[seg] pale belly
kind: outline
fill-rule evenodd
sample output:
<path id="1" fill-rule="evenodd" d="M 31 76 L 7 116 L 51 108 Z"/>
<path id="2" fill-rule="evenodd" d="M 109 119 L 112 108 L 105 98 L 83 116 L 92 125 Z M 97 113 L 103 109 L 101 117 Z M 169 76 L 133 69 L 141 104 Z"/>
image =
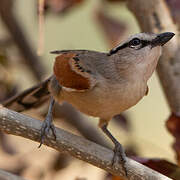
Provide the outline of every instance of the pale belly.
<path id="1" fill-rule="evenodd" d="M 64 90 L 59 94 L 61 94 L 58 99 L 60 101 L 67 101 L 80 111 L 88 115 L 96 117 L 99 117 L 103 119 L 110 119 L 115 115 L 119 114 L 134 105 L 145 95 L 147 86 L 146 84 L 139 86 L 138 84 L 134 85 L 130 84 L 128 86 L 128 84 L 122 88 L 123 87 L 119 85 L 108 87 L 95 87 L 94 89 L 84 92 L 68 92 Z"/>

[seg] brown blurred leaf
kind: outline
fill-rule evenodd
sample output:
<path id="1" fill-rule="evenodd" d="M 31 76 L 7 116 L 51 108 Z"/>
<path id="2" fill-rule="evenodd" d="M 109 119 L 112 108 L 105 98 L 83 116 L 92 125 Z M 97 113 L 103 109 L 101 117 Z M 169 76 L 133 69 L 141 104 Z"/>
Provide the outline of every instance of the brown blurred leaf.
<path id="1" fill-rule="evenodd" d="M 172 163 L 167 161 L 167 160 L 155 158 L 150 159 L 146 158 L 137 157 L 133 157 L 131 158 L 142 164 L 154 170 L 159 172 L 159 173 L 163 174 L 168 177 L 173 179 L 174 180 L 179 180 L 180 178 L 180 167 L 179 167 L 176 165 Z"/>
<path id="2" fill-rule="evenodd" d="M 45 0 L 45 4 L 46 10 L 50 8 L 53 12 L 58 13 L 64 12 L 68 10 L 69 10 L 69 8 L 76 6 L 82 3 L 85 0 Z"/>
<path id="3" fill-rule="evenodd" d="M 134 144 L 131 142 L 131 144 L 127 145 L 125 149 L 125 152 L 128 157 L 137 156 L 138 154 L 138 147 Z"/>
<path id="4" fill-rule="evenodd" d="M 99 9 L 96 10 L 95 15 L 95 19 L 100 26 L 101 28 L 104 32 L 106 38 L 110 47 L 113 47 L 117 45 L 124 36 L 127 29 L 127 27 L 125 23 L 121 22 L 121 21 L 107 15 L 104 10 L 99 8 Z"/>
<path id="5" fill-rule="evenodd" d="M 180 164 L 180 116 L 173 114 L 171 114 L 171 115 L 167 121 L 166 124 L 166 126 L 170 133 L 175 137 L 175 141 L 173 145 L 173 149 L 175 150 L 179 166 Z"/>
<path id="6" fill-rule="evenodd" d="M 177 24 L 179 24 L 180 27 L 180 0 L 166 0 L 166 1 L 168 5 L 174 20 Z"/>
<path id="7" fill-rule="evenodd" d="M 67 167 L 68 165 L 68 163 L 70 160 L 69 156 L 65 155 L 67 154 L 62 154 L 61 152 L 61 154 L 57 154 L 54 160 L 52 165 L 52 169 L 55 171 L 58 171 L 63 169 Z"/>

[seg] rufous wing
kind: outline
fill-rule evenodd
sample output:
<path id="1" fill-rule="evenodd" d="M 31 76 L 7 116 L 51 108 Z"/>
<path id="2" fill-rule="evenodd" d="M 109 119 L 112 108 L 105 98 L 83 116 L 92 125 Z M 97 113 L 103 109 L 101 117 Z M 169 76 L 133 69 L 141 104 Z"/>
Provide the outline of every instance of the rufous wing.
<path id="1" fill-rule="evenodd" d="M 83 65 L 83 60 L 79 59 L 77 54 L 76 53 L 72 53 L 68 52 L 70 53 L 63 53 L 56 57 L 54 65 L 54 73 L 60 85 L 64 87 L 66 90 L 75 91 L 85 91 L 93 88 L 96 83 L 96 82 L 95 78 L 92 77 L 91 72 L 90 70 L 84 68 Z"/>

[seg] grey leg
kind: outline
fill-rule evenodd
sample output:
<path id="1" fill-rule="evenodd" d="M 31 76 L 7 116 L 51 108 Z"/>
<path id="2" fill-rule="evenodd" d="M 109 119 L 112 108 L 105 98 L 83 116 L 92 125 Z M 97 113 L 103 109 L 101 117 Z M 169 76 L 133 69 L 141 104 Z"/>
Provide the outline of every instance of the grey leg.
<path id="1" fill-rule="evenodd" d="M 51 97 L 50 103 L 47 115 L 42 125 L 41 130 L 40 144 L 39 147 L 39 149 L 44 142 L 45 137 L 49 132 L 50 128 L 52 131 L 53 135 L 55 138 L 56 139 L 55 127 L 54 126 L 52 122 L 53 114 L 52 116 L 53 108 L 55 101 L 53 97 Z"/>
<path id="2" fill-rule="evenodd" d="M 101 127 L 101 128 L 105 134 L 109 137 L 114 144 L 115 145 L 114 150 L 114 154 L 112 162 L 113 167 L 116 163 L 120 163 L 121 164 L 123 168 L 126 175 L 127 177 L 127 171 L 125 165 L 126 159 L 126 155 L 122 146 L 114 137 L 111 133 L 107 128 L 107 124 L 106 124 Z M 120 162 L 119 161 L 120 159 Z"/>

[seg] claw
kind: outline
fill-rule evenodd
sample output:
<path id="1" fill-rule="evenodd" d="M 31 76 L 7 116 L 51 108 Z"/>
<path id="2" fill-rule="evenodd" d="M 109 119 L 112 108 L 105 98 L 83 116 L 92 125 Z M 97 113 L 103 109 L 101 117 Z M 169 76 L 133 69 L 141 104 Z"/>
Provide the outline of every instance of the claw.
<path id="1" fill-rule="evenodd" d="M 50 126 L 53 136 L 54 136 L 54 140 L 56 140 L 56 132 L 54 124 L 51 124 L 51 128 Z"/>
<path id="2" fill-rule="evenodd" d="M 124 173 L 126 176 L 127 178 L 128 173 L 127 175 L 127 170 L 125 165 L 126 161 L 126 155 L 122 146 L 118 141 L 115 145 L 114 152 L 114 154 L 112 162 L 112 166 L 114 167 L 117 165 L 115 164 L 120 164 L 122 166 Z"/>
<path id="3" fill-rule="evenodd" d="M 47 136 L 50 130 L 51 130 L 55 140 L 56 140 L 56 134 L 55 127 L 51 121 L 50 122 L 48 118 L 46 118 L 42 125 L 41 130 L 40 141 L 40 145 L 38 147 L 39 149 L 44 142 L 45 138 L 45 136 Z"/>

